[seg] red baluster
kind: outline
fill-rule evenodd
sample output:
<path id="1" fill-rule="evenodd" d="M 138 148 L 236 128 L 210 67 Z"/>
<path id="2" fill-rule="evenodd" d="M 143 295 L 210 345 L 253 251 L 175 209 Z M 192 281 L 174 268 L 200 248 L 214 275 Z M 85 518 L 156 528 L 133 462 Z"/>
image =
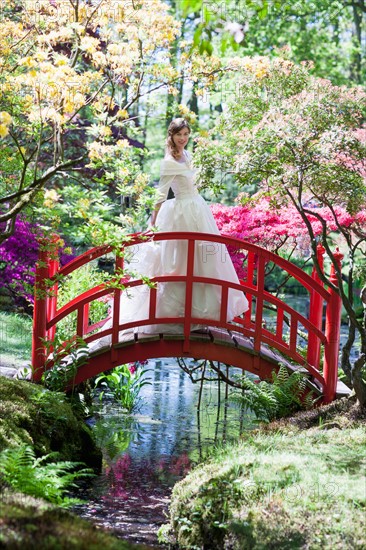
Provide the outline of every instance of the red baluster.
<path id="1" fill-rule="evenodd" d="M 49 270 L 48 277 L 53 277 L 57 272 L 59 268 L 59 258 L 58 249 L 59 251 L 60 238 L 58 235 L 54 234 L 49 242 L 49 258 L 48 262 L 49 266 Z M 54 285 L 50 288 L 47 298 L 47 319 L 49 323 L 52 320 L 56 313 L 57 309 L 58 285 L 58 281 L 56 281 Z M 52 342 L 55 338 L 56 324 L 47 331 L 47 339 Z"/>
<path id="2" fill-rule="evenodd" d="M 49 277 L 49 262 L 50 258 L 49 251 L 49 241 L 46 239 L 40 239 L 40 245 L 38 259 L 36 266 L 35 281 L 35 295 L 33 321 L 32 354 L 33 380 L 37 382 L 41 380 L 42 375 L 44 371 L 46 358 L 46 348 L 45 343 L 47 335 L 46 327 L 47 323 L 47 288 L 46 281 Z"/>
<path id="3" fill-rule="evenodd" d="M 324 402 L 327 403 L 335 399 L 338 375 L 338 362 L 340 338 L 341 310 L 343 304 L 338 293 L 330 288 L 331 297 L 326 310 L 326 325 L 325 329 L 326 341 L 324 353 L 324 365 L 323 374 L 325 382 L 324 395 Z M 331 265 L 330 282 L 337 287 L 339 286 L 334 265 Z M 334 256 L 338 266 L 341 270 L 341 262 L 343 255 L 337 250 Z"/>
<path id="4" fill-rule="evenodd" d="M 322 327 L 323 299 L 320 294 L 313 290 L 310 297 L 310 302 L 309 321 L 317 328 L 321 331 Z M 318 368 L 320 363 L 320 350 L 321 344 L 320 340 L 315 333 L 309 331 L 308 338 L 307 360 L 309 364 Z M 317 245 L 317 258 L 318 264 L 322 272 L 324 271 L 324 258 L 325 248 L 320 244 Z M 323 282 L 322 282 L 314 265 L 311 277 L 315 281 L 324 286 Z"/>
<path id="5" fill-rule="evenodd" d="M 265 273 L 266 259 L 262 254 L 258 259 L 257 276 L 257 290 L 256 305 L 255 322 L 254 345 L 254 350 L 258 352 L 260 351 L 262 338 L 263 318 L 263 297 L 264 289 Z"/>
<path id="6" fill-rule="evenodd" d="M 115 270 L 118 277 L 117 286 L 114 290 L 113 311 L 112 341 L 111 356 L 112 362 L 116 362 L 118 354 L 114 346 L 118 343 L 119 339 L 120 310 L 120 306 L 121 296 L 122 291 L 120 287 L 123 279 L 124 261 L 125 247 L 123 246 L 119 252 L 117 252 L 116 257 Z"/>
<path id="7" fill-rule="evenodd" d="M 195 239 L 189 239 L 188 242 L 187 265 L 186 291 L 185 298 L 185 309 L 184 332 L 184 336 L 183 351 L 188 353 L 190 348 L 190 344 L 189 340 L 191 328 L 192 307 L 193 289 L 194 264 L 195 254 Z"/>

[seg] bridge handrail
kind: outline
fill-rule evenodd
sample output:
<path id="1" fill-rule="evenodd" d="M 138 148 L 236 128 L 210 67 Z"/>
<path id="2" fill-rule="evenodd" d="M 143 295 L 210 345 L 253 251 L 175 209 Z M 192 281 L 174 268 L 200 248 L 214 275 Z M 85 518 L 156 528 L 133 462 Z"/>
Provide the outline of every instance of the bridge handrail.
<path id="1" fill-rule="evenodd" d="M 111 287 L 110 283 L 103 283 L 87 290 L 57 310 L 57 286 L 61 277 L 68 275 L 77 269 L 112 251 L 116 254 L 116 268 L 123 268 L 124 249 L 151 241 L 186 240 L 188 245 L 187 266 L 186 275 L 152 277 L 151 282 L 186 281 L 186 305 L 184 318 L 156 318 L 156 291 L 150 289 L 150 318 L 138 322 L 135 326 L 183 321 L 187 350 L 191 323 L 204 323 L 205 319 L 192 317 L 192 291 L 194 283 L 214 284 L 222 288 L 222 299 L 219 321 L 208 321 L 214 326 L 240 331 L 245 335 L 254 337 L 254 350 L 259 354 L 261 341 L 275 347 L 301 364 L 323 385 L 326 400 L 332 400 L 335 394 L 339 339 L 340 297 L 331 287 L 327 290 L 316 275 L 309 275 L 287 260 L 256 245 L 231 236 L 190 232 L 169 233 L 141 233 L 128 236 L 120 247 L 104 245 L 90 249 L 60 268 L 56 259 L 49 256 L 47 251 L 41 252 L 36 274 L 36 289 L 46 292 L 43 298 L 35 299 L 33 356 L 33 367 L 45 365 L 46 355 L 43 342 L 44 338 L 54 339 L 57 322 L 77 310 L 77 334 L 83 336 L 102 326 L 106 320 L 100 321 L 92 326 L 88 325 L 89 303 L 106 295 L 112 295 L 115 303 L 113 325 L 110 329 L 100 331 L 98 335 L 90 334 L 85 340 L 90 341 L 112 333 L 112 344 L 118 342 L 119 331 L 135 325 L 131 323 L 119 324 L 119 305 L 121 289 Z M 247 252 L 246 258 L 248 269 L 247 280 L 238 284 L 207 277 L 194 276 L 193 271 L 194 245 L 195 241 L 221 244 Z M 311 302 L 316 310 L 308 319 L 279 299 L 264 289 L 265 266 L 269 262 L 273 262 L 293 277 L 310 292 Z M 246 292 L 250 308 L 243 318 L 235 318 L 231 324 L 226 321 L 228 293 L 230 288 Z M 263 327 L 262 316 L 264 301 L 276 306 L 276 334 Z M 308 347 L 307 360 L 297 352 L 297 336 L 299 323 L 308 331 Z M 285 343 L 282 325 L 285 312 L 290 316 L 290 344 Z M 122 275 L 118 283 L 131 288 L 144 284 L 144 280 L 127 278 Z M 321 342 L 325 350 L 324 378 L 319 371 L 320 349 Z M 323 300 L 327 303 L 326 318 L 326 334 L 321 329 Z M 253 296 L 256 300 L 255 319 L 251 317 Z M 48 296 L 49 287 L 54 291 L 53 296 Z M 333 282 L 336 287 L 336 280 L 333 272 Z M 254 283 L 255 268 L 258 272 Z"/>
<path id="2" fill-rule="evenodd" d="M 56 311 L 55 316 L 47 322 L 47 329 L 51 328 L 64 318 L 85 305 L 101 297 L 113 294 L 114 288 L 103 283 L 84 292 L 77 297 L 73 299 Z M 287 304 L 265 290 L 263 293 L 264 301 L 281 308 L 287 313 L 295 318 L 306 328 L 313 330 L 323 344 L 326 340 L 324 333 L 314 326 L 307 318 Z M 199 283 L 214 284 L 218 286 L 227 287 L 236 290 L 243 290 L 247 293 L 255 295 L 259 294 L 257 290 L 249 286 L 242 279 L 240 285 L 201 276 L 193 276 L 193 283 Z M 168 282 L 185 282 L 185 276 L 173 275 L 175 276 L 159 276 L 151 278 L 151 283 Z M 127 280 L 127 279 L 120 282 L 126 288 L 133 288 L 145 284 L 145 281 L 141 279 Z M 124 325 L 120 325 L 120 330 L 124 329 Z"/>
<path id="3" fill-rule="evenodd" d="M 330 293 L 319 283 L 298 267 L 287 260 L 250 242 L 233 237 L 225 234 L 219 235 L 214 235 L 205 233 L 185 232 L 176 232 L 172 233 L 165 232 L 157 233 L 141 233 L 135 234 L 122 243 L 120 248 L 124 248 L 152 241 L 179 240 L 187 240 L 192 239 L 219 243 L 244 249 L 255 254 L 259 257 L 263 257 L 268 261 L 272 261 L 281 267 L 306 287 L 308 291 L 316 291 L 324 300 L 329 301 L 330 297 Z M 59 269 L 54 277 L 68 275 L 73 271 L 94 260 L 108 253 L 116 250 L 116 247 L 108 245 L 102 245 L 88 250 Z"/>

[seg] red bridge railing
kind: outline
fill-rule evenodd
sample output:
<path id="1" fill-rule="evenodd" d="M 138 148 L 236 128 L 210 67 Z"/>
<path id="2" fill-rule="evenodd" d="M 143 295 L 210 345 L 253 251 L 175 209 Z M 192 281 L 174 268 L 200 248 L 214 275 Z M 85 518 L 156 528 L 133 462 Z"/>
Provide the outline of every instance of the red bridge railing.
<path id="1" fill-rule="evenodd" d="M 118 323 L 122 289 L 120 285 L 113 288 L 107 284 L 100 284 L 88 290 L 61 307 L 57 307 L 59 281 L 74 271 L 108 253 L 114 254 L 116 270 L 123 270 L 125 253 L 129 248 L 146 242 L 146 234 L 132 235 L 121 247 L 118 254 L 111 246 L 96 247 L 79 256 L 63 267 L 58 267 L 57 240 L 49 241 L 42 248 L 36 270 L 36 283 L 32 359 L 34 381 L 39 381 L 46 367 L 47 353 L 47 342 L 53 342 L 58 322 L 75 312 L 77 316 L 75 335 L 81 337 L 87 344 L 110 334 L 112 354 L 121 330 L 139 326 L 182 323 L 184 339 L 183 351 L 189 353 L 191 324 L 199 324 L 228 330 L 253 340 L 254 353 L 259 353 L 263 344 L 273 347 L 295 362 L 305 367 L 313 378 L 323 387 L 324 402 L 329 402 L 335 398 L 337 383 L 341 304 L 340 296 L 332 289 L 325 289 L 314 269 L 312 277 L 290 262 L 260 247 L 232 237 L 199 233 L 178 232 L 174 233 L 159 233 L 148 235 L 148 239 L 154 241 L 183 240 L 188 243 L 186 275 L 158 276 L 151 279 L 153 283 L 176 282 L 185 282 L 185 317 L 156 317 L 156 287 L 150 288 L 149 318 L 122 324 Z M 212 278 L 196 276 L 194 272 L 195 245 L 197 241 L 224 245 L 245 254 L 246 279 L 237 284 Z M 271 262 L 299 282 L 308 291 L 310 302 L 310 312 L 307 318 L 266 289 L 266 268 Z M 221 304 L 220 319 L 212 320 L 192 316 L 193 283 L 215 284 L 221 287 Z M 89 325 L 89 311 L 91 302 L 109 295 L 113 298 L 113 327 L 104 330 L 105 319 L 93 325 Z M 249 303 L 249 311 L 229 322 L 226 313 L 229 289 L 244 291 Z M 119 281 L 126 289 L 142 285 L 144 281 L 122 277 Z M 274 329 L 267 328 L 263 315 L 264 310 L 269 308 L 274 312 Z M 326 308 L 325 327 L 323 331 L 322 324 L 324 304 Z M 323 368 L 321 373 L 321 345 L 324 350 Z M 333 270 L 330 278 L 336 287 L 336 278 Z M 323 250 L 319 249 L 319 260 L 322 261 Z M 288 331 L 283 330 L 288 322 Z"/>

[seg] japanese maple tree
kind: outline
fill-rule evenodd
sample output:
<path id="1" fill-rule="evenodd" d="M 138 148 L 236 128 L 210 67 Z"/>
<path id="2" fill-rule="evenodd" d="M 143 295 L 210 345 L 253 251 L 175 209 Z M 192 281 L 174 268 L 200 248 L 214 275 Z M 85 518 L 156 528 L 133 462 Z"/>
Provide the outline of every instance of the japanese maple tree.
<path id="1" fill-rule="evenodd" d="M 231 59 L 225 70 L 236 79 L 236 94 L 207 136 L 198 139 L 196 154 L 201 185 L 217 190 L 224 186 L 228 176 L 241 188 L 254 185 L 270 196 L 272 202 L 282 209 L 291 206 L 302 221 L 309 239 L 312 260 L 322 281 L 339 293 L 349 320 L 349 335 L 342 354 L 342 367 L 351 378 L 360 402 L 366 405 L 366 386 L 361 375 L 366 356 L 366 335 L 364 319 L 358 317 L 354 306 L 355 264 L 364 261 L 366 231 L 365 220 L 366 190 L 365 182 L 366 166 L 366 143 L 362 124 L 366 114 L 366 95 L 361 87 L 334 86 L 329 80 L 312 77 L 310 63 L 295 64 L 287 59 L 258 57 Z M 322 272 L 318 263 L 316 251 L 319 241 L 324 246 L 328 260 L 334 266 L 338 284 L 334 285 L 327 274 Z M 329 239 L 329 232 L 336 229 L 342 238 L 342 252 L 345 256 L 345 270 L 340 269 Z M 361 355 L 354 365 L 350 364 L 349 352 L 355 341 L 356 333 L 361 337 Z M 344 215 L 349 216 L 350 224 L 341 220 Z M 344 285 L 343 276 L 347 276 L 348 288 Z"/>

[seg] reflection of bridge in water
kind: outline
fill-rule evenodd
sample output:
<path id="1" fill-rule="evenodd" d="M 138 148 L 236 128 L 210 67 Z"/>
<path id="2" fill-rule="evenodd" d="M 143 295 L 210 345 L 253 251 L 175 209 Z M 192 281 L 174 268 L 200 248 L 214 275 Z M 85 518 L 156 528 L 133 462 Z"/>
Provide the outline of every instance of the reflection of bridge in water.
<path id="1" fill-rule="evenodd" d="M 45 369 L 53 365 L 48 361 L 45 342 L 54 340 L 58 322 L 76 312 L 75 335 L 89 343 L 110 336 L 110 344 L 92 352 L 87 362 L 79 366 L 74 380 L 76 384 L 120 364 L 160 357 L 188 357 L 218 361 L 253 373 L 264 379 L 270 379 L 272 371 L 278 369 L 280 363 L 285 364 L 290 371 L 301 370 L 308 379 L 308 384 L 323 396 L 323 402 L 330 402 L 337 396 L 348 392 L 337 379 L 341 308 L 341 299 L 334 290 L 324 288 L 315 271 L 310 276 L 290 262 L 258 246 L 230 237 L 199 233 L 179 232 L 148 235 L 155 242 L 180 239 L 188 243 L 186 275 L 158 276 L 151 279 L 155 284 L 149 290 L 149 313 L 148 318 L 120 325 L 119 315 L 122 287 L 126 289 L 143 285 L 145 281 L 121 277 L 115 289 L 105 283 L 93 287 L 57 309 L 58 280 L 105 254 L 115 252 L 110 245 L 91 249 L 59 269 L 56 244 L 43 247 L 36 273 L 36 290 L 32 360 L 34 380 L 39 381 Z M 231 251 L 239 251 L 245 255 L 246 278 L 237 284 L 226 281 L 194 275 L 194 254 L 196 241 L 227 245 Z M 306 289 L 310 302 L 309 315 L 306 317 L 266 290 L 266 276 L 274 265 L 295 279 Z M 219 320 L 210 320 L 192 316 L 193 283 L 215 284 L 221 288 L 221 309 Z M 156 317 L 157 285 L 168 282 L 180 282 L 185 284 L 185 315 L 181 317 Z M 92 302 L 108 296 L 114 299 L 112 328 L 102 329 L 108 319 L 89 325 L 89 310 Z M 130 338 L 119 341 L 119 331 L 144 326 L 174 324 L 182 324 L 181 334 L 131 334 Z M 249 303 L 249 310 L 243 315 L 227 322 L 228 294 L 230 289 L 244 291 Z M 123 270 L 124 256 L 130 247 L 146 242 L 146 235 L 132 235 L 130 240 L 121 246 L 120 253 L 115 255 L 116 270 Z M 266 327 L 263 315 L 265 308 L 271 308 L 275 316 L 273 327 Z M 207 332 L 191 332 L 191 324 L 207 325 Z M 324 329 L 322 320 L 324 303 L 326 312 Z M 336 285 L 336 277 L 331 273 L 332 282 Z M 321 356 L 323 354 L 323 366 L 321 371 Z"/>

